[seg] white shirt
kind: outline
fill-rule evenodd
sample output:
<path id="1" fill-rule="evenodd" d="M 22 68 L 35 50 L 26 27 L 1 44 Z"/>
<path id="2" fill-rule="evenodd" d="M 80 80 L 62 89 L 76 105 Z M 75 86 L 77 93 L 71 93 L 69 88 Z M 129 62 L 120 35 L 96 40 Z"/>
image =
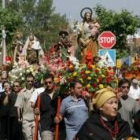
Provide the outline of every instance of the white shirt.
<path id="1" fill-rule="evenodd" d="M 37 88 L 32 94 L 31 99 L 30 97 L 30 102 L 35 103 L 36 103 L 38 95 L 46 90 L 45 89 L 44 87 L 40 87 L 42 88 Z"/>
<path id="2" fill-rule="evenodd" d="M 133 86 L 130 86 L 130 90 L 128 94 L 128 96 L 134 99 L 135 99 L 135 100 L 140 98 L 140 90 L 139 86 L 136 90 Z"/>
<path id="3" fill-rule="evenodd" d="M 0 83 L 0 92 L 3 92 L 4 90 L 2 86 L 2 83 Z"/>

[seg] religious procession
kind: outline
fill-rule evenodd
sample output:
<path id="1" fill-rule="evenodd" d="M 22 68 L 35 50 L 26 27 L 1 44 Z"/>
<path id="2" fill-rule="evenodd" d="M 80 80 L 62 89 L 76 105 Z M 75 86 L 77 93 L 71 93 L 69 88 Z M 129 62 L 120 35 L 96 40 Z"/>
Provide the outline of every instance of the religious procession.
<path id="1" fill-rule="evenodd" d="M 23 36 L 24 32 L 16 29 L 12 37 L 9 50 L 7 46 L 8 36 L 7 27 L 3 24 L 1 31 L 1 51 L 0 55 L 1 59 L 0 74 L 0 140 L 140 140 L 140 62 L 138 50 L 140 46 L 132 48 L 127 56 L 116 57 L 117 47 L 114 48 L 123 36 L 123 30 L 120 35 L 112 29 L 111 25 L 103 30 L 102 15 L 100 19 L 93 16 L 93 9 L 86 7 L 79 12 L 81 18 L 81 22 L 75 21 L 71 22 L 64 28 L 60 28 L 60 29 L 56 36 L 59 37 L 46 49 L 43 47 L 45 43 L 40 42 L 39 38 L 34 32 L 34 30 L 29 30 L 29 34 Z M 128 45 L 130 40 L 125 37 L 125 50 L 128 50 L 127 43 Z M 133 55 L 131 53 L 133 49 L 137 49 Z"/>

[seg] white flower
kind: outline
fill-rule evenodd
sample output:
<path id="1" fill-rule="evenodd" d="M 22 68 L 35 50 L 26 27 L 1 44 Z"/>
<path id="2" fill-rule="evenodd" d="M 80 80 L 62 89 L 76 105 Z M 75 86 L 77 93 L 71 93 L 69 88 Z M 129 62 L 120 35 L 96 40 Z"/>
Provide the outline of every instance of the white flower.
<path id="1" fill-rule="evenodd" d="M 30 73 L 30 70 L 28 69 L 25 71 L 28 73 Z"/>
<path id="2" fill-rule="evenodd" d="M 23 77 L 20 79 L 23 81 L 26 79 Z"/>
<path id="3" fill-rule="evenodd" d="M 24 74 L 21 73 L 18 75 L 22 76 Z"/>
<path id="4" fill-rule="evenodd" d="M 79 68 L 79 64 L 80 66 L 79 61 L 76 57 L 72 56 L 69 56 L 70 63 L 71 61 L 75 66 L 76 69 Z"/>
<path id="5" fill-rule="evenodd" d="M 17 64 L 19 63 L 15 62 L 13 67 L 17 67 L 19 65 Z"/>

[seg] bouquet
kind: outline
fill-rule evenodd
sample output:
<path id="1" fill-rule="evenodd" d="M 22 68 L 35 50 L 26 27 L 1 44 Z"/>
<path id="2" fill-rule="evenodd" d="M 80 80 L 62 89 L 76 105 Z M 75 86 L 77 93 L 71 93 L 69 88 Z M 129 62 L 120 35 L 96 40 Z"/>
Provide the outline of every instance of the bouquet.
<path id="1" fill-rule="evenodd" d="M 79 67 L 77 67 L 71 62 L 69 65 L 55 76 L 55 82 L 60 84 L 60 86 L 62 86 L 67 83 L 67 86 L 69 86 L 69 83 L 76 79 L 80 80 L 83 85 L 84 86 L 86 91 L 93 93 L 100 89 L 104 88 L 105 87 L 109 86 L 113 88 L 117 88 L 118 84 L 118 81 L 115 72 L 114 72 L 112 67 L 104 67 L 100 68 L 98 65 L 86 64 L 79 64 Z"/>

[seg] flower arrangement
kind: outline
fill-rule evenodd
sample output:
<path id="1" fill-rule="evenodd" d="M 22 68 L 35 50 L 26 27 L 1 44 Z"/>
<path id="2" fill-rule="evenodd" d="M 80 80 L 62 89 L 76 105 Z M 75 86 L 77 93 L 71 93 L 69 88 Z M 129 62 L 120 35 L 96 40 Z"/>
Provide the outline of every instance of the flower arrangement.
<path id="1" fill-rule="evenodd" d="M 140 69 L 140 62 L 138 61 L 135 62 L 128 67 L 128 72 L 136 74 L 139 73 Z"/>
<path id="2" fill-rule="evenodd" d="M 55 78 L 55 82 L 60 84 L 62 86 L 67 83 L 67 84 L 69 87 L 69 83 L 76 79 L 80 80 L 83 85 L 87 91 L 93 93 L 100 89 L 105 88 L 103 87 L 111 86 L 112 88 L 116 88 L 118 83 L 117 78 L 114 71 L 113 72 L 113 68 L 109 67 L 98 68 L 100 67 L 98 65 L 86 64 L 79 64 L 79 67 L 74 67 L 76 66 L 72 63 L 70 63 L 69 66 L 57 74 Z"/>
<path id="3" fill-rule="evenodd" d="M 125 78 L 129 80 L 133 78 L 134 77 L 138 77 L 136 78 L 140 79 L 140 61 L 137 61 L 135 62 L 129 66 L 128 66 L 126 70 L 125 68 L 124 75 L 125 73 Z"/>
<path id="4" fill-rule="evenodd" d="M 32 73 L 35 78 L 35 79 L 40 81 L 43 77 L 43 76 L 46 71 L 46 67 L 42 65 L 38 66 L 40 65 L 21 65 L 21 63 L 15 63 L 13 67 L 13 68 L 9 73 L 10 82 L 12 83 L 17 80 L 19 80 L 23 82 L 25 81 L 25 78 L 26 74 Z"/>

